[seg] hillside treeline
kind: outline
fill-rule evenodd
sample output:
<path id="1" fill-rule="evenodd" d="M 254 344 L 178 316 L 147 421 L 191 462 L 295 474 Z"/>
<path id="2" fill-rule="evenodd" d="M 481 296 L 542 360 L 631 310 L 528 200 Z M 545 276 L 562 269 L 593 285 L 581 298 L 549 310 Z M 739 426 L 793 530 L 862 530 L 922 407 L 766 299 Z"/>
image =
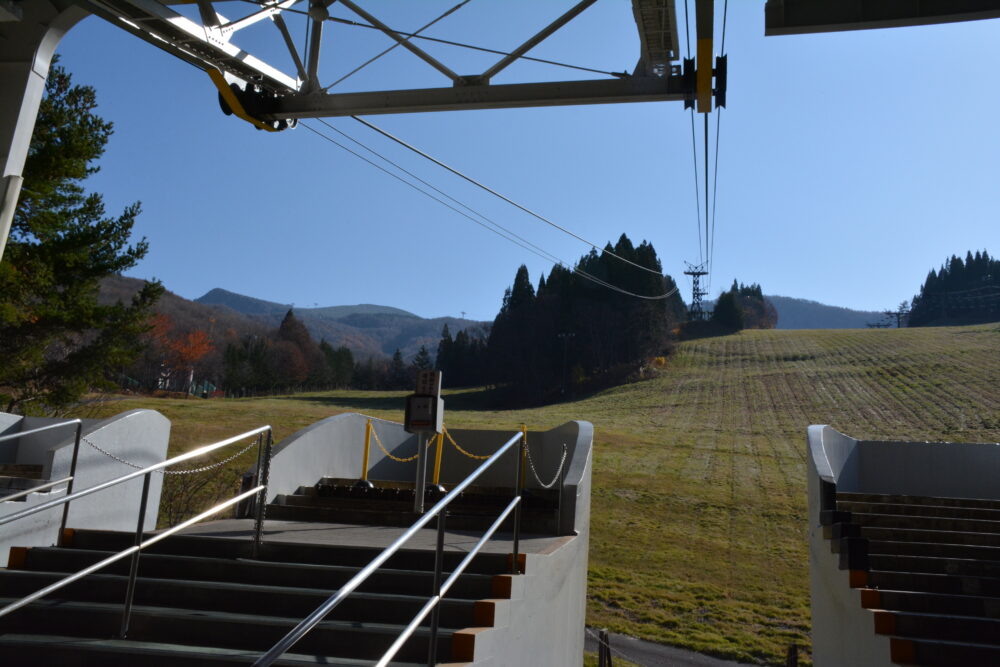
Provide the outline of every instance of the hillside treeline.
<path id="1" fill-rule="evenodd" d="M 534 286 L 525 265 L 517 269 L 512 286 L 505 291 L 500 309 L 487 336 L 474 336 L 462 331 L 453 340 L 445 329 L 439 349 L 438 368 L 443 371 L 446 386 L 492 385 L 515 400 L 530 402 L 555 398 L 562 394 L 617 383 L 634 373 L 645 360 L 667 354 L 671 345 L 671 333 L 686 317 L 686 307 L 671 277 L 662 275 L 662 266 L 652 245 L 645 241 L 636 248 L 624 233 L 614 246 L 608 244 L 603 252 L 592 251 L 581 258 L 572 271 L 558 264 Z M 652 298 L 638 298 L 625 292 Z M 613 290 L 599 283 L 612 284 Z"/>
<path id="2" fill-rule="evenodd" d="M 968 252 L 964 261 L 954 254 L 938 271 L 932 269 L 921 287 L 919 294 L 913 297 L 910 309 L 908 326 L 919 326 L 984 323 L 1000 320 L 1000 261 L 992 258 L 984 251 L 974 253 Z"/>

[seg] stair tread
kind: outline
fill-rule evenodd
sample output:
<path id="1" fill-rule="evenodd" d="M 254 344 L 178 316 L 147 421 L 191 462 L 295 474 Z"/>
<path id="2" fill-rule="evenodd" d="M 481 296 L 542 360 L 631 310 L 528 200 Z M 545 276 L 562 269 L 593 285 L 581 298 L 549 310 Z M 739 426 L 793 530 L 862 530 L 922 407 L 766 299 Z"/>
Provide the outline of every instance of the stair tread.
<path id="1" fill-rule="evenodd" d="M 142 641 L 124 639 L 94 639 L 57 635 L 0 634 L 0 646 L 12 644 L 32 644 L 47 645 L 58 644 L 79 649 L 92 649 L 96 648 L 116 650 L 131 654 L 138 650 L 169 655 L 184 654 L 188 656 L 207 656 L 239 659 L 241 663 L 249 657 L 256 658 L 261 652 L 250 652 L 237 649 Z M 274 664 L 320 664 L 337 667 L 370 666 L 371 660 L 357 659 L 287 653 Z M 420 663 L 391 662 L 388 667 L 417 667 Z"/>
<path id="2" fill-rule="evenodd" d="M 290 628 L 299 622 L 302 618 L 295 618 L 220 611 L 206 611 L 182 608 L 141 605 L 133 605 L 132 610 L 133 615 L 146 614 L 160 618 L 168 617 L 197 619 L 202 622 L 211 621 L 241 622 L 259 625 L 272 625 Z M 72 600 L 45 598 L 29 603 L 28 607 L 41 608 L 57 608 L 83 612 L 90 611 L 109 611 L 120 615 L 122 608 L 122 603 L 81 602 Z M 406 625 L 384 623 L 330 620 L 323 620 L 315 626 L 320 629 L 343 629 L 367 631 L 376 634 L 390 634 L 397 637 Z M 457 629 L 441 627 L 438 631 L 439 636 L 448 636 Z M 5 605 L 17 601 L 18 598 L 0 597 L 0 603 Z M 425 628 L 416 628 L 414 636 L 428 635 L 429 631 Z"/>
<path id="3" fill-rule="evenodd" d="M 222 592 L 238 590 L 263 593 L 270 592 L 286 595 L 302 594 L 314 596 L 331 595 L 339 589 L 333 588 L 318 588 L 204 580 L 189 580 L 154 577 L 146 577 L 139 575 L 137 579 L 138 585 L 144 583 L 215 590 Z M 410 595 L 402 593 L 387 593 L 360 591 L 351 592 L 352 598 L 386 602 L 397 602 L 426 601 L 428 595 Z M 66 572 L 35 570 L 10 570 L 0 569 L 0 580 L 9 576 L 29 576 L 44 579 L 66 577 Z M 94 573 L 87 576 L 97 581 L 114 582 L 127 582 L 127 575 Z M 470 605 L 473 601 L 461 599 L 444 598 L 442 604 L 456 604 Z"/>

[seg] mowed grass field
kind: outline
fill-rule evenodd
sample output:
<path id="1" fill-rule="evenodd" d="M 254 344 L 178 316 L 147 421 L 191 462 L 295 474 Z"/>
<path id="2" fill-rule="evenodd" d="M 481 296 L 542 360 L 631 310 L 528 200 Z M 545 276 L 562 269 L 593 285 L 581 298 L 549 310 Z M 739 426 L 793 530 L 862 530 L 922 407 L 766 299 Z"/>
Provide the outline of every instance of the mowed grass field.
<path id="1" fill-rule="evenodd" d="M 446 423 L 455 427 L 514 428 L 522 421 L 535 431 L 573 419 L 585 419 L 596 425 L 588 624 L 746 662 L 782 665 L 789 642 L 808 648 L 809 610 L 805 472 L 806 426 L 823 423 L 859 438 L 1000 442 L 1000 324 L 967 327 L 899 330 L 747 331 L 731 336 L 684 342 L 654 379 L 610 389 L 584 399 L 536 409 L 509 411 L 485 410 L 479 391 L 452 392 L 446 399 Z M 128 399 L 84 407 L 88 417 L 136 407 L 157 408 L 173 421 L 173 453 L 271 422 L 279 439 L 329 414 L 351 410 L 401 421 L 403 392 L 344 392 L 262 399 L 214 400 Z"/>

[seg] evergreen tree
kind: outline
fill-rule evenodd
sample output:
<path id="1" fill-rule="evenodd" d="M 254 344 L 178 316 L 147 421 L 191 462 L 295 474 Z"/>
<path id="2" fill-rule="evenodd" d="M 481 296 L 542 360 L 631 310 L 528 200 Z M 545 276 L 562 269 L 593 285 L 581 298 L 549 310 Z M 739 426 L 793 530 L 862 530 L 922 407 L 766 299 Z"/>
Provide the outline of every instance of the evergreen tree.
<path id="1" fill-rule="evenodd" d="M 428 370 L 433 369 L 433 364 L 426 346 L 422 345 L 412 361 L 411 365 L 415 371 Z"/>
<path id="2" fill-rule="evenodd" d="M 717 301 L 715 308 L 712 315 L 711 321 L 724 331 L 729 332 L 736 332 L 744 328 L 743 312 L 739 304 L 737 291 L 728 291 L 721 294 Z"/>
<path id="3" fill-rule="evenodd" d="M 99 280 L 133 267 L 148 251 L 145 239 L 130 245 L 130 234 L 141 207 L 135 202 L 117 216 L 107 217 L 102 196 L 86 192 L 81 183 L 98 170 L 95 162 L 103 153 L 113 127 L 94 113 L 97 98 L 92 87 L 74 85 L 69 74 L 57 64 L 50 71 L 24 168 L 24 185 L 0 268 L 0 388 L 0 407 L 7 411 L 49 412 L 73 402 L 92 387 L 109 383 L 109 374 L 127 365 L 139 354 L 153 304 L 163 291 L 159 283 L 147 283 L 128 303 L 98 304 Z"/>
<path id="4" fill-rule="evenodd" d="M 400 350 L 397 347 L 390 363 L 389 372 L 389 381 L 392 389 L 405 389 L 409 387 L 410 379 L 407 369 Z"/>

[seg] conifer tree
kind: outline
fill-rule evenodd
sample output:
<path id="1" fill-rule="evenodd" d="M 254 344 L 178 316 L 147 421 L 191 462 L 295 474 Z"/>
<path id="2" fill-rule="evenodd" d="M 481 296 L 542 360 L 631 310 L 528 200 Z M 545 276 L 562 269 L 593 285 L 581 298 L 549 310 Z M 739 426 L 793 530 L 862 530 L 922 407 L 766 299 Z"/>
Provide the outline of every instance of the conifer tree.
<path id="1" fill-rule="evenodd" d="M 115 369 L 121 369 L 139 354 L 152 306 L 163 290 L 159 283 L 147 283 L 128 303 L 99 304 L 98 290 L 101 279 L 132 268 L 149 249 L 145 239 L 130 243 L 132 229 L 141 207 L 135 202 L 117 216 L 107 216 L 101 194 L 85 192 L 82 182 L 99 169 L 96 165 L 112 133 L 112 124 L 95 115 L 96 95 L 91 87 L 74 85 L 69 74 L 55 63 L 49 73 L 24 169 L 24 185 L 0 268 L 0 408 L 9 411 L 47 413 L 73 402 L 92 387 L 110 383 Z"/>

